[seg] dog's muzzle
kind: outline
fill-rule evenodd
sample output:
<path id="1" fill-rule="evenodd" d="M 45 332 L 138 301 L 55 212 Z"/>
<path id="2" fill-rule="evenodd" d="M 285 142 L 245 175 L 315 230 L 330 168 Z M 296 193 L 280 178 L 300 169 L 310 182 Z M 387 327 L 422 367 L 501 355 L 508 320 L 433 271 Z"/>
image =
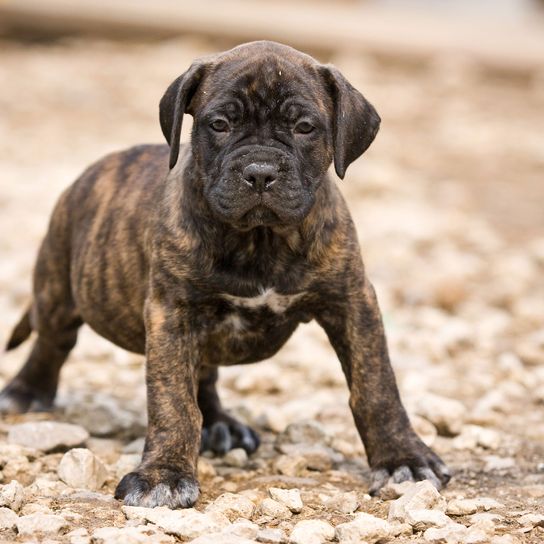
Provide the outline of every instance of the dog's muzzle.
<path id="1" fill-rule="evenodd" d="M 212 208 L 222 220 L 242 228 L 252 228 L 258 226 L 268 226 L 298 223 L 306 216 L 313 201 L 313 197 L 298 170 L 295 158 L 277 148 L 261 146 L 244 146 L 227 155 L 222 162 L 217 182 L 207 189 L 207 198 Z"/>

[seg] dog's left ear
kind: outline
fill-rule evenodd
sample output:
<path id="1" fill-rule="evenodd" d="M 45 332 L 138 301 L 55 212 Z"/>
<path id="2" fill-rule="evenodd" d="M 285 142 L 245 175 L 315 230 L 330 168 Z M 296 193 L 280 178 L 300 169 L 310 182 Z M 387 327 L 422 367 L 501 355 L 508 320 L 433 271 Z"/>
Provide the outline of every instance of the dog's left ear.
<path id="1" fill-rule="evenodd" d="M 370 146 L 378 131 L 381 119 L 374 107 L 366 100 L 362 94 L 351 85 L 338 69 L 331 65 L 320 66 L 320 71 L 324 79 L 333 103 L 333 137 L 335 170 L 338 176 L 343 179 L 348 166 L 360 156 Z"/>
<path id="2" fill-rule="evenodd" d="M 187 112 L 187 109 L 194 94 L 204 75 L 209 63 L 204 61 L 195 61 L 188 70 L 172 82 L 161 99 L 159 107 L 161 129 L 170 147 L 170 153 L 169 166 L 171 170 L 174 167 L 177 161 L 179 155 L 180 139 L 183 115 Z"/>

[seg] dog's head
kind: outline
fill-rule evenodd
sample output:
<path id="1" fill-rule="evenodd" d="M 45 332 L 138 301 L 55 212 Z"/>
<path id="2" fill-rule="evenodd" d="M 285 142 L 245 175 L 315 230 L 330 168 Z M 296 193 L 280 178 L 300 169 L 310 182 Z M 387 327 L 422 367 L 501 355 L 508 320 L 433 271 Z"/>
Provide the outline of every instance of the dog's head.
<path id="1" fill-rule="evenodd" d="M 338 177 L 343 178 L 347 167 L 367 149 L 378 131 L 380 118 L 372 105 L 332 66 L 321 65 L 312 58 L 289 47 L 271 42 L 252 42 L 218 55 L 195 61 L 190 68 L 170 85 L 160 103 L 160 120 L 163 133 L 170 146 L 170 169 L 178 160 L 180 135 L 183 113 L 193 115 L 192 149 L 194 159 L 203 175 L 203 192 L 213 213 L 222 221 L 242 229 L 263 226 L 298 224 L 308 214 L 315 200 L 315 192 L 333 159 Z"/>

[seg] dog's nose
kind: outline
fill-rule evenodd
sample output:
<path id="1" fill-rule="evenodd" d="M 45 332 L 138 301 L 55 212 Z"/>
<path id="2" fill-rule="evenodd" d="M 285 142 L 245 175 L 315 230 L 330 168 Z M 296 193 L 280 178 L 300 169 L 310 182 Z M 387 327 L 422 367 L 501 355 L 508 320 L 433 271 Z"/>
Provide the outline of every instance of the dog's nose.
<path id="1" fill-rule="evenodd" d="M 275 182 L 277 180 L 278 172 L 277 168 L 273 165 L 268 163 L 251 163 L 243 169 L 243 178 L 246 183 L 251 186 L 260 193 L 269 189 Z"/>

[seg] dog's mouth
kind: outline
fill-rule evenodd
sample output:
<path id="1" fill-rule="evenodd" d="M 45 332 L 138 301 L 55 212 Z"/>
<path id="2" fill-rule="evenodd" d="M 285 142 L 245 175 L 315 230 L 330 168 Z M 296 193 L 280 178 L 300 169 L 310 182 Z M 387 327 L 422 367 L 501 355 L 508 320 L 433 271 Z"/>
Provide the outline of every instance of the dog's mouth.
<path id="1" fill-rule="evenodd" d="M 279 216 L 271 209 L 263 204 L 259 204 L 248 211 L 241 217 L 238 223 L 243 228 L 253 228 L 259 226 L 273 226 L 281 223 Z"/>

